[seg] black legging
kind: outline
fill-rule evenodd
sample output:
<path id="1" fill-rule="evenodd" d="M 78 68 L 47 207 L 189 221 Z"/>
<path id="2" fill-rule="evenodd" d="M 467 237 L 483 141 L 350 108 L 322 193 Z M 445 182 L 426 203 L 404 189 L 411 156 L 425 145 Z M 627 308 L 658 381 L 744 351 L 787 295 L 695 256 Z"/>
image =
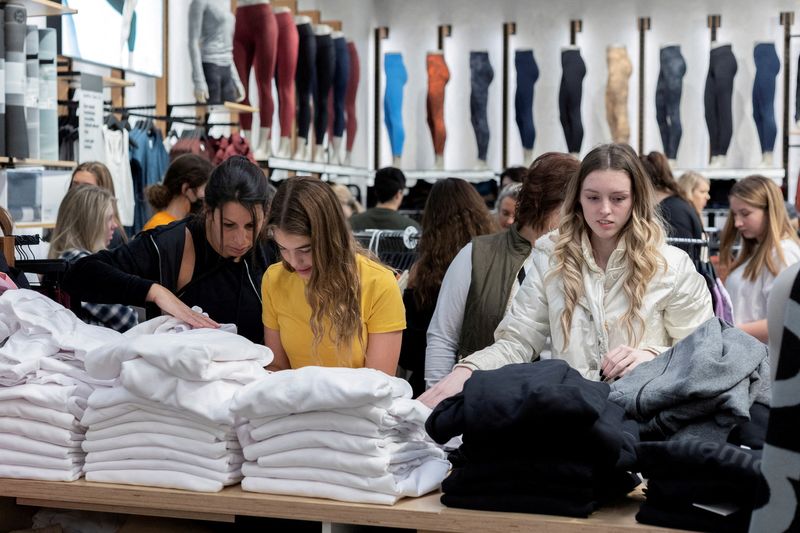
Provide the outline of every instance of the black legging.
<path id="1" fill-rule="evenodd" d="M 334 114 L 332 122 L 333 137 L 342 137 L 345 129 L 345 103 L 347 89 L 350 73 L 350 63 L 349 52 L 347 42 L 344 37 L 333 39 L 335 52 L 335 71 L 333 85 L 333 108 Z"/>
<path id="2" fill-rule="evenodd" d="M 678 45 L 663 47 L 660 52 L 660 70 L 656 90 L 656 118 L 661 135 L 664 152 L 669 159 L 676 159 L 679 145 L 682 135 L 682 127 L 680 117 L 680 104 L 682 93 L 682 83 L 686 70 L 686 64 Z"/>
<path id="3" fill-rule="evenodd" d="M 296 69 L 297 113 L 297 136 L 307 140 L 311 116 L 312 82 L 316 65 L 316 37 L 310 23 L 304 23 L 297 26 L 299 38 L 297 71 Z"/>
<path id="4" fill-rule="evenodd" d="M 328 99 L 331 89 L 336 66 L 336 56 L 334 44 L 330 34 L 316 36 L 317 51 L 316 56 L 316 87 L 314 95 L 314 114 L 315 142 L 318 146 L 323 143 L 328 124 Z"/>
<path id="5" fill-rule="evenodd" d="M 470 104 L 471 116 L 471 122 L 475 133 L 478 151 L 478 159 L 486 162 L 490 133 L 487 116 L 488 98 L 488 89 L 493 79 L 494 73 L 489 61 L 488 52 L 470 52 L 471 88 Z"/>
<path id="6" fill-rule="evenodd" d="M 734 77 L 737 71 L 737 64 L 730 45 L 724 45 L 711 50 L 709 69 L 706 82 L 704 98 L 705 106 L 705 116 L 709 133 L 711 156 L 720 156 L 726 154 L 731 141 L 733 132 L 732 113 L 732 97 Z"/>
<path id="7" fill-rule="evenodd" d="M 579 50 L 562 50 L 562 77 L 559 94 L 559 102 L 560 118 L 569 153 L 580 153 L 584 132 L 581 117 L 582 82 L 586 72 L 586 67 Z"/>
<path id="8" fill-rule="evenodd" d="M 533 118 L 534 86 L 540 74 L 532 50 L 516 50 L 515 55 L 515 63 L 517 78 L 517 86 L 515 96 L 515 116 L 521 139 L 523 148 L 527 150 L 533 149 L 536 134 Z"/>

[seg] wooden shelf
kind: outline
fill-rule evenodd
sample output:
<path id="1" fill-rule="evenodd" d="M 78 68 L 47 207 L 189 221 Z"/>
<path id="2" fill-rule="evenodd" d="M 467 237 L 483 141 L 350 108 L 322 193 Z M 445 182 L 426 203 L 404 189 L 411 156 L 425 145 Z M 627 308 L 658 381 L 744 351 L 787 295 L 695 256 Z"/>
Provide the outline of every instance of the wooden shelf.
<path id="1" fill-rule="evenodd" d="M 131 87 L 135 86 L 135 82 L 120 78 L 105 76 L 103 78 L 103 86 L 113 88 L 122 88 Z"/>
<path id="2" fill-rule="evenodd" d="M 64 169 L 71 169 L 76 167 L 77 163 L 73 161 L 56 161 L 32 159 L 25 159 L 4 157 L 0 157 L 0 167 L 35 166 L 39 166 L 47 168 Z"/>
<path id="3" fill-rule="evenodd" d="M 39 228 L 46 229 L 53 229 L 56 225 L 56 221 L 32 221 L 26 222 L 15 222 L 14 227 L 18 229 L 35 229 Z"/>
<path id="4" fill-rule="evenodd" d="M 68 14 L 73 14 L 77 13 L 77 10 L 63 5 L 59 2 L 48 0 L 13 0 L 13 3 L 23 5 L 26 9 L 28 17 L 51 16 L 58 16 Z M 9 2 L 2 1 L 0 4 L 4 4 Z"/>
<path id="5" fill-rule="evenodd" d="M 224 102 L 224 107 L 229 110 L 240 113 L 255 113 L 259 112 L 259 108 L 247 105 L 237 103 L 233 102 Z"/>
<path id="6" fill-rule="evenodd" d="M 780 183 L 784 176 L 786 171 L 782 168 L 754 168 L 746 169 L 724 168 L 700 168 L 698 169 L 673 169 L 673 175 L 678 177 L 688 170 L 694 170 L 710 180 L 725 180 L 729 179 L 740 180 L 752 175 L 760 175 Z"/>

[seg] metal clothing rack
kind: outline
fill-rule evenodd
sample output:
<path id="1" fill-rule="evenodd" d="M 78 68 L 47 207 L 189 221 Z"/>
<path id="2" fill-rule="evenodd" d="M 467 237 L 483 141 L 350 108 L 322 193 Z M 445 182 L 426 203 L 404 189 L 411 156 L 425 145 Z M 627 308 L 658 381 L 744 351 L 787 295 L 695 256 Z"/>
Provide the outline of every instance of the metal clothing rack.
<path id="1" fill-rule="evenodd" d="M 697 246 L 702 248 L 700 254 L 700 260 L 706 263 L 710 262 L 710 243 L 708 239 L 682 238 L 675 237 L 666 239 L 667 244 L 674 245 L 684 245 Z"/>
<path id="2" fill-rule="evenodd" d="M 405 230 L 367 230 L 354 232 L 354 236 L 359 243 L 373 253 L 384 263 L 394 269 L 401 271 L 409 269 L 416 260 L 417 254 L 416 248 L 421 234 L 415 228 L 410 227 Z"/>

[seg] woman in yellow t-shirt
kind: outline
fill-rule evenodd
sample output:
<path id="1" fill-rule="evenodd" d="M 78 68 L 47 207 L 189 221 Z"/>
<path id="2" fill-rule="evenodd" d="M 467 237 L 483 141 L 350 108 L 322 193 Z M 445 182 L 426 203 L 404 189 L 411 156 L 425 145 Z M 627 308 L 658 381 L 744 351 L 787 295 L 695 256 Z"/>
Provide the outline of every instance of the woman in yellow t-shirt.
<path id="1" fill-rule="evenodd" d="M 312 365 L 374 368 L 395 375 L 405 322 L 405 312 L 399 287 L 392 271 L 368 257 L 355 241 L 349 229 L 338 199 L 328 184 L 314 178 L 289 178 L 281 184 L 273 200 L 268 221 L 268 228 L 281 253 L 282 262 L 271 266 L 263 276 L 262 287 L 265 342 L 275 355 L 270 370 L 278 370 Z"/>
<path id="2" fill-rule="evenodd" d="M 156 212 L 143 227 L 143 232 L 184 218 L 191 213 L 198 213 L 203 206 L 205 186 L 208 181 L 213 168 L 207 158 L 193 154 L 185 154 L 176 158 L 169 166 L 161 183 L 150 186 L 145 191 L 149 203 Z"/>

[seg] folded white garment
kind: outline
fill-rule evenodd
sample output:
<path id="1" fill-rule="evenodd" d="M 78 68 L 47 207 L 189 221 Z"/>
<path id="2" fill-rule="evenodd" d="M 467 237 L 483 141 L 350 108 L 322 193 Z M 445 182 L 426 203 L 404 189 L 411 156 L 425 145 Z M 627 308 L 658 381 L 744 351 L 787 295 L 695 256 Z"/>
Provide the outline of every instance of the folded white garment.
<path id="1" fill-rule="evenodd" d="M 184 438 L 153 433 L 139 433 L 139 434 L 96 440 L 84 440 L 82 449 L 87 452 L 104 451 L 137 446 L 153 446 L 164 447 L 179 450 L 209 458 L 217 459 L 225 456 L 229 449 L 230 441 L 211 443 L 200 442 Z"/>
<path id="2" fill-rule="evenodd" d="M 240 468 L 236 468 L 232 471 L 227 471 L 221 472 L 178 461 L 146 459 L 134 459 L 129 460 L 125 460 L 101 462 L 92 462 L 84 465 L 84 472 L 111 470 L 144 470 L 181 472 L 207 479 L 218 481 L 225 485 L 237 483 L 242 477 Z"/>
<path id="3" fill-rule="evenodd" d="M 143 358 L 153 365 L 174 376 L 192 380 L 205 381 L 220 379 L 231 379 L 231 376 L 250 382 L 265 374 L 263 367 L 272 362 L 273 355 L 269 348 L 254 343 L 244 337 L 223 330 L 204 328 L 173 333 L 160 333 L 123 338 L 114 343 L 110 343 L 95 350 L 86 357 L 86 369 L 94 378 L 111 379 L 120 375 L 122 363 L 139 358 Z M 227 367 L 218 363 L 232 361 L 253 361 L 254 365 L 234 365 Z M 179 352 L 181 357 L 174 357 Z"/>
<path id="4" fill-rule="evenodd" d="M 140 323 L 126 331 L 123 335 L 128 338 L 132 338 L 142 335 L 149 335 L 157 333 L 174 333 L 188 330 L 192 327 L 180 320 L 170 315 L 162 315 Z M 202 312 L 199 307 L 195 306 L 191 309 Z"/>
<path id="5" fill-rule="evenodd" d="M 0 450 L 0 464 L 32 467 L 52 469 L 71 470 L 82 466 L 84 462 L 85 453 L 71 453 L 65 458 L 59 458 L 43 456 L 33 453 L 28 453 L 19 451 L 5 450 Z"/>
<path id="6" fill-rule="evenodd" d="M 412 450 L 430 450 L 431 455 L 444 458 L 445 454 L 432 442 L 419 440 L 409 441 L 399 437 L 395 437 L 379 439 L 355 436 L 331 431 L 302 431 L 283 435 L 256 442 L 251 440 L 247 443 L 243 442 L 243 453 L 248 460 L 255 461 L 260 457 L 288 451 L 306 448 L 327 448 L 357 454 L 371 456 L 390 456 Z"/>
<path id="7" fill-rule="evenodd" d="M 221 439 L 217 439 L 215 435 L 204 431 L 182 426 L 178 424 L 166 424 L 161 422 L 150 421 L 146 422 L 136 422 L 122 423 L 102 429 L 95 429 L 91 426 L 86 432 L 86 439 L 99 440 L 107 438 L 119 437 L 146 432 L 162 434 L 186 438 L 201 442 L 217 442 Z"/>
<path id="8" fill-rule="evenodd" d="M 401 430 L 397 428 L 383 427 L 377 425 L 369 420 L 329 411 L 330 412 L 315 412 L 301 413 L 279 418 L 260 425 L 252 424 L 251 437 L 257 441 L 272 437 L 303 430 L 336 431 L 347 434 L 375 438 L 381 438 L 402 435 L 408 435 L 410 439 L 416 437 L 421 438 L 424 434 L 422 427 L 412 432 Z"/>
<path id="9" fill-rule="evenodd" d="M 25 400 L 6 400 L 0 402 L 0 417 L 13 417 L 38 421 L 66 429 L 77 431 L 82 430 L 76 419 L 72 414 L 45 407 L 39 406 Z"/>
<path id="10" fill-rule="evenodd" d="M 418 467 L 402 476 L 388 474 L 376 477 L 366 477 L 336 470 L 297 467 L 293 468 L 265 468 L 249 462 L 242 465 L 242 473 L 247 477 L 270 478 L 275 479 L 318 482 L 368 491 L 372 491 L 397 496 L 420 496 L 438 488 L 448 472 L 450 466 L 449 462 L 439 459 L 432 459 L 424 462 Z"/>
<path id="11" fill-rule="evenodd" d="M 156 422 L 189 428 L 209 433 L 221 440 L 226 439 L 232 434 L 232 430 L 228 430 L 225 426 L 205 424 L 179 417 L 175 414 L 164 414 L 169 412 L 165 411 L 161 413 L 151 412 L 145 408 L 139 408 L 131 403 L 121 406 L 116 406 L 99 410 L 94 410 L 90 406 L 84 415 L 84 420 L 94 412 L 100 411 L 103 416 L 112 410 L 122 413 L 87 425 L 94 431 L 132 422 Z"/>
<path id="12" fill-rule="evenodd" d="M 0 417 L 0 432 L 5 433 L 9 433 L 68 447 L 73 445 L 75 441 L 80 441 L 84 439 L 83 431 L 79 432 L 53 426 L 42 422 L 9 417 Z"/>
<path id="13" fill-rule="evenodd" d="M 54 469 L 0 464 L 0 478 L 9 478 L 26 479 L 50 481 L 74 481 L 80 478 L 82 471 L 82 467 L 77 467 L 70 470 Z"/>
<path id="14" fill-rule="evenodd" d="M 54 384 L 25 384 L 12 387 L 0 388 L 0 401 L 19 399 L 23 399 L 39 406 L 73 414 L 76 418 L 80 419 L 86 406 L 86 400 L 93 391 L 88 385 L 77 385 L 65 386 Z"/>
<path id="15" fill-rule="evenodd" d="M 133 394 L 173 409 L 182 410 L 218 424 L 234 425 L 234 415 L 230 409 L 230 404 L 235 393 L 244 386 L 239 383 L 221 380 L 207 382 L 201 381 L 191 381 L 176 377 L 142 359 L 135 359 L 123 363 L 120 378 L 121 384 Z"/>
<path id="16" fill-rule="evenodd" d="M 87 481 L 113 483 L 181 489 L 199 492 L 220 492 L 224 486 L 221 482 L 196 476 L 182 472 L 176 471 L 146 470 L 104 470 L 100 471 L 87 472 L 85 476 Z"/>
<path id="17" fill-rule="evenodd" d="M 340 413 L 362 418 L 369 420 L 378 425 L 384 427 L 391 427 L 396 425 L 405 426 L 417 426 L 423 428 L 432 410 L 421 402 L 417 400 L 408 398 L 395 398 L 391 405 L 386 408 L 370 405 L 366 405 L 347 409 L 337 410 Z"/>
<path id="18" fill-rule="evenodd" d="M 41 441 L 18 435 L 6 433 L 0 433 L 0 450 L 10 450 L 63 459 L 68 457 L 74 453 L 82 453 L 81 442 L 76 442 L 69 446 L 61 446 L 46 442 Z"/>
<path id="19" fill-rule="evenodd" d="M 407 381 L 389 376 L 381 371 L 365 368 L 317 367 L 309 366 L 297 369 L 275 372 L 258 381 L 248 385 L 235 396 L 231 408 L 234 412 L 247 419 L 313 411 L 322 411 L 347 408 L 371 404 L 388 407 L 394 398 L 411 397 L 412 391 Z"/>
<path id="20" fill-rule="evenodd" d="M 257 460 L 259 466 L 266 467 L 301 467 L 320 468 L 338 470 L 358 475 L 375 477 L 384 475 L 388 473 L 400 475 L 413 469 L 432 457 L 432 453 L 428 450 L 409 450 L 395 455 L 375 456 L 366 456 L 324 448 L 306 448 L 273 454 L 268 456 L 260 456 Z"/>
<path id="21" fill-rule="evenodd" d="M 85 458 L 86 463 L 117 461 L 132 459 L 166 460 L 185 463 L 221 472 L 229 472 L 239 468 L 243 461 L 243 456 L 239 453 L 232 451 L 217 459 L 212 459 L 187 452 L 158 446 L 136 446 L 88 453 Z"/>
<path id="22" fill-rule="evenodd" d="M 39 362 L 40 371 L 48 373 L 62 374 L 73 378 L 79 382 L 87 384 L 91 386 L 103 386 L 108 387 L 112 386 L 117 382 L 114 380 L 107 380 L 97 379 L 89 375 L 84 368 L 83 362 L 79 361 L 62 360 L 58 359 L 60 353 L 52 357 L 42 358 Z"/>
<path id="23" fill-rule="evenodd" d="M 0 386 L 9 387 L 25 383 L 29 375 L 34 375 L 39 368 L 39 360 L 35 359 L 19 362 L 4 362 L 6 358 L 0 357 Z"/>

